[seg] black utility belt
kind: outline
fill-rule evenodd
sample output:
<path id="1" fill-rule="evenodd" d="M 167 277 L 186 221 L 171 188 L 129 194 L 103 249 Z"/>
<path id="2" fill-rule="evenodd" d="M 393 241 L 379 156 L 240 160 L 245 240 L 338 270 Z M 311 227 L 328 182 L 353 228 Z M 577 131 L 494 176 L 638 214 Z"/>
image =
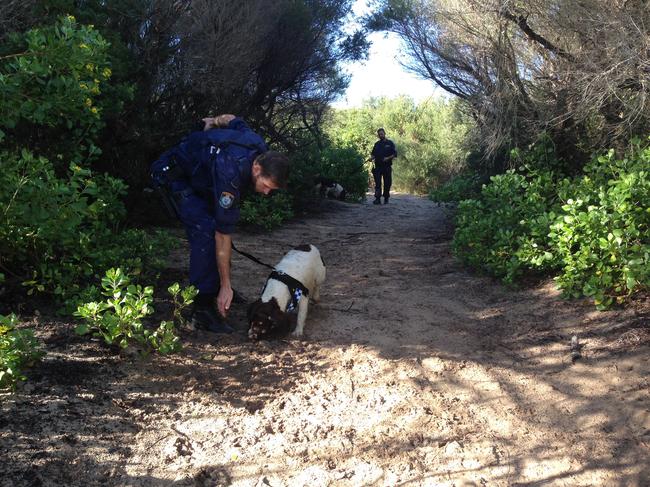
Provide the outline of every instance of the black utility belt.
<path id="1" fill-rule="evenodd" d="M 196 196 L 200 198 L 213 205 L 215 200 L 213 193 L 210 191 L 200 190 L 196 190 L 190 187 L 177 191 L 173 191 L 172 194 L 173 197 L 177 202 L 185 198 L 192 196 Z"/>

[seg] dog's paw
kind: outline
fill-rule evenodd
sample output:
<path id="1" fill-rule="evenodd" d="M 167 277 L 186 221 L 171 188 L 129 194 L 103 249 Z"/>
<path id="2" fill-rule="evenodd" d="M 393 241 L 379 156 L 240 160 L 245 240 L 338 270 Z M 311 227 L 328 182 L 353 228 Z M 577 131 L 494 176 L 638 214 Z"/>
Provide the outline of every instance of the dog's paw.
<path id="1" fill-rule="evenodd" d="M 300 337 L 303 336 L 303 330 L 299 328 L 298 328 L 292 332 L 292 336 L 296 337 Z"/>

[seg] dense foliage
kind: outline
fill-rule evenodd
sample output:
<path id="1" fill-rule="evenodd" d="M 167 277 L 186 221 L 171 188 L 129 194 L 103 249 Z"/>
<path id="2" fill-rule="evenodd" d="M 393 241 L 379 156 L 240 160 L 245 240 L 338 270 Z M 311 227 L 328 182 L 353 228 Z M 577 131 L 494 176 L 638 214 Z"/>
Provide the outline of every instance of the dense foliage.
<path id="1" fill-rule="evenodd" d="M 52 160 L 57 169 L 66 169 L 71 161 L 77 162 L 98 156 L 100 152 L 94 143 L 97 131 L 104 126 L 100 117 L 101 109 L 98 103 L 102 89 L 111 75 L 107 59 L 108 44 L 94 29 L 77 23 L 73 17 L 69 16 L 60 19 L 53 25 L 11 35 L 0 51 L 0 142 L 4 148 L 15 151 L 25 147 Z"/>
<path id="2" fill-rule="evenodd" d="M 388 138 L 395 142 L 399 156 L 393 163 L 393 183 L 396 190 L 425 193 L 457 173 L 462 169 L 470 147 L 466 142 L 468 132 L 472 125 L 457 109 L 456 103 L 442 100 L 428 100 L 416 105 L 409 97 L 404 96 L 393 99 L 382 98 L 366 100 L 361 108 L 334 111 L 332 123 L 327 128 L 328 134 L 337 145 L 344 147 L 352 147 L 368 159 L 373 146 L 377 139 L 376 132 L 378 128 L 384 128 Z"/>
<path id="3" fill-rule="evenodd" d="M 78 25 L 72 17 L 65 17 L 54 26 L 28 31 L 23 36 L 13 35 L 12 40 L 16 48 L 24 41 L 25 49 L 0 61 L 0 87 L 3 115 L 0 119 L 0 130 L 34 132 L 33 141 L 7 136 L 0 143 L 0 157 L 3 169 L 0 175 L 0 266 L 9 281 L 25 285 L 30 295 L 34 292 L 46 293 L 73 309 L 80 294 L 92 293 L 91 281 L 118 263 L 134 273 L 155 272 L 170 240 L 138 230 L 122 228 L 126 212 L 123 202 L 127 187 L 122 180 L 94 173 L 89 168 L 90 163 L 100 152 L 94 143 L 97 130 L 101 126 L 100 111 L 94 103 L 111 73 L 105 65 L 105 41 L 89 27 Z M 69 138 L 56 145 L 41 146 L 39 135 L 42 130 L 64 131 Z"/>
<path id="4" fill-rule="evenodd" d="M 470 265 L 511 283 L 521 276 L 524 270 L 546 270 L 553 257 L 547 250 L 550 216 L 558 207 L 553 174 L 549 172 L 525 176 L 512 170 L 505 174 L 492 177 L 490 184 L 484 185 L 479 199 L 468 199 L 460 202 L 457 218 L 457 227 L 454 239 L 454 251 L 459 258 Z"/>
<path id="5" fill-rule="evenodd" d="M 457 202 L 466 199 L 474 199 L 479 196 L 484 179 L 476 173 L 468 172 L 464 172 L 453 177 L 443 184 L 430 191 L 429 197 L 434 201 L 439 202 Z"/>
<path id="6" fill-rule="evenodd" d="M 348 194 L 348 199 L 355 200 L 364 197 L 367 189 L 367 174 L 365 170 L 363 155 L 353 147 L 344 147 L 329 143 L 325 147 L 319 148 L 314 147 L 310 150 L 306 150 L 292 156 L 292 169 L 290 179 L 290 185 L 297 200 L 297 205 L 300 206 L 300 200 L 306 198 L 314 196 L 314 182 L 316 177 L 321 176 L 338 182 L 344 186 Z"/>
<path id="7" fill-rule="evenodd" d="M 463 261 L 511 283 L 530 272 L 553 273 L 566 295 L 574 297 L 588 296 L 599 309 L 622 302 L 637 292 L 650 289 L 650 148 L 635 143 L 626 156 L 617 159 L 612 151 L 594 158 L 585 168 L 582 176 L 566 177 L 550 169 L 528 170 L 524 173 L 512 170 L 503 175 L 494 176 L 483 189 L 479 198 L 462 201 L 459 206 L 454 244 L 455 253 Z M 538 160 L 539 149 L 531 151 Z"/>
<path id="8" fill-rule="evenodd" d="M 32 329 L 15 329 L 18 319 L 16 315 L 12 314 L 6 316 L 0 315 L 0 390 L 9 389 L 14 388 L 17 382 L 25 379 L 23 371 L 26 367 L 31 365 L 40 358 L 42 354 L 38 343 L 34 337 Z"/>
<path id="9" fill-rule="evenodd" d="M 151 235 L 139 229 L 120 229 L 120 221 L 125 217 L 125 209 L 120 200 L 126 190 L 124 182 L 106 175 L 97 175 L 73 163 L 64 177 L 57 177 L 50 161 L 23 151 L 20 155 L 2 154 L 3 170 L 0 174 L 0 205 L 2 209 L 0 231 L 0 246 L 3 250 L 0 264 L 8 273 L 27 287 L 28 293 L 39 292 L 55 296 L 59 302 L 69 301 L 82 292 L 96 276 L 118 263 L 137 273 L 154 270 L 160 266 L 162 256 L 169 243 L 162 235 Z"/>
<path id="10" fill-rule="evenodd" d="M 285 192 L 279 192 L 270 196 L 253 195 L 243 200 L 241 207 L 241 222 L 248 225 L 269 230 L 277 227 L 293 216 L 293 209 L 291 200 Z"/>
<path id="11" fill-rule="evenodd" d="M 615 157 L 612 151 L 593 159 L 585 168 L 585 175 L 559 187 L 559 198 L 564 202 L 560 213 L 551 226 L 550 244 L 560 264 L 561 272 L 557 279 L 559 285 L 568 295 L 575 296 L 585 295 L 593 299 L 597 307 L 608 307 L 614 302 L 621 303 L 637 291 L 650 289 L 650 147 L 641 148 L 637 146 L 626 156 L 620 159 Z"/>

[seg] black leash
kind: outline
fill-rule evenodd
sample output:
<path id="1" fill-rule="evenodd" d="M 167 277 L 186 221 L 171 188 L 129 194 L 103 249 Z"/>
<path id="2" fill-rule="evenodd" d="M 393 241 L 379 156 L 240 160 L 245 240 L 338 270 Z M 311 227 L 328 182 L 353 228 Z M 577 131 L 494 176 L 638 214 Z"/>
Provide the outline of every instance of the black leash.
<path id="1" fill-rule="evenodd" d="M 241 251 L 235 247 L 234 243 L 231 242 L 231 246 L 234 251 L 247 258 L 256 263 L 266 267 L 274 271 L 276 271 L 274 267 L 263 262 L 254 256 L 248 253 Z"/>

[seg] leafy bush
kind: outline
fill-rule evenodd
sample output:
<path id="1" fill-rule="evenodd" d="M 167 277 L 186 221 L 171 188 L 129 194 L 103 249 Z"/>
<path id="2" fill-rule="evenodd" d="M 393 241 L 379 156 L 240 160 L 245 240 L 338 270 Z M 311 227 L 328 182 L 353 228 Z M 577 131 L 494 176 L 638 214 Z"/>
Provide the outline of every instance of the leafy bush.
<path id="1" fill-rule="evenodd" d="M 333 180 L 339 183 L 344 187 L 349 198 L 356 200 L 364 197 L 368 187 L 368 171 L 364 163 L 364 158 L 358 151 L 351 147 L 337 147 L 329 145 L 321 151 L 317 166 L 320 175 Z"/>
<path id="2" fill-rule="evenodd" d="M 17 319 L 16 315 L 12 314 L 7 316 L 0 315 L 0 389 L 13 389 L 18 381 L 25 380 L 22 370 L 26 367 L 31 365 L 42 357 L 43 353 L 39 348 L 39 345 L 33 334 L 33 330 L 25 329 L 19 330 L 15 329 Z"/>
<path id="3" fill-rule="evenodd" d="M 40 155 L 47 155 L 54 161 L 63 163 L 63 170 L 68 165 L 67 161 L 73 160 L 78 163 L 84 158 L 99 155 L 99 150 L 92 141 L 103 124 L 101 120 L 101 106 L 97 104 L 103 85 L 112 75 L 107 62 L 108 43 L 92 27 L 77 24 L 73 17 L 69 16 L 58 20 L 55 25 L 36 28 L 21 34 L 13 33 L 0 50 L 0 142 L 13 150 L 18 150 L 22 147 L 13 145 L 27 142 L 32 146 L 38 146 Z M 5 139 L 5 132 L 12 136 Z"/>
<path id="4" fill-rule="evenodd" d="M 159 255 L 169 247 L 169 240 L 158 234 L 151 236 L 140 230 L 119 231 L 119 223 L 126 211 L 120 200 L 127 188 L 120 180 L 107 176 L 98 176 L 76 165 L 71 165 L 68 177 L 58 178 L 51 163 L 45 159 L 36 157 L 24 150 L 19 157 L 6 153 L 0 155 L 3 160 L 3 170 L 0 175 L 0 246 L 3 250 L 0 265 L 21 276 L 28 293 L 40 292 L 52 295 L 62 302 L 72 300 L 95 278 L 119 261 L 129 272 L 138 274 L 144 270 L 154 271 L 160 264 Z"/>
<path id="5" fill-rule="evenodd" d="M 429 194 L 430 199 L 437 202 L 458 202 L 467 199 L 476 198 L 480 194 L 482 183 L 482 179 L 479 175 L 475 174 L 464 173 L 453 177 L 441 186 L 431 191 Z"/>
<path id="6" fill-rule="evenodd" d="M 512 284 L 526 272 L 556 272 L 558 285 L 567 296 L 592 298 L 599 309 L 605 309 L 615 303 L 623 303 L 633 293 L 650 289 L 650 147 L 641 147 L 637 141 L 629 154 L 617 160 L 613 151 L 596 157 L 586 166 L 582 177 L 560 179 L 549 169 L 532 170 L 526 164 L 527 176 L 513 172 L 491 178 L 491 183 L 483 187 L 480 197 L 461 202 L 457 215 L 457 227 L 453 244 L 456 255 L 467 264 L 485 271 Z"/>
<path id="7" fill-rule="evenodd" d="M 0 143 L 0 266 L 12 282 L 19 280 L 27 289 L 28 294 L 39 292 L 49 294 L 74 309 L 78 295 L 97 295 L 88 285 L 118 262 L 131 273 L 154 272 L 169 244 L 169 240 L 137 230 L 125 230 L 120 227 L 126 212 L 121 200 L 125 196 L 127 187 L 121 180 L 105 175 L 93 174 L 87 167 L 100 152 L 94 143 L 98 130 L 103 124 L 100 95 L 111 74 L 107 61 L 107 43 L 92 27 L 78 25 L 73 17 L 64 17 L 53 26 L 36 28 L 21 34 L 12 34 L 11 39 L 0 48 Z M 30 150 L 20 145 L 27 144 Z"/>
<path id="8" fill-rule="evenodd" d="M 168 288 L 168 292 L 171 294 L 174 307 L 174 321 L 177 326 L 188 325 L 181 312 L 194 302 L 194 299 L 198 293 L 198 289 L 193 286 L 189 286 L 182 289 L 178 283 L 174 283 Z"/>
<path id="9" fill-rule="evenodd" d="M 283 192 L 278 192 L 269 197 L 256 194 L 251 196 L 243 201 L 241 208 L 241 221 L 246 224 L 262 227 L 267 230 L 278 227 L 285 221 L 291 218 L 293 215 L 291 200 L 290 196 Z"/>
<path id="10" fill-rule="evenodd" d="M 153 287 L 149 286 L 145 287 L 130 284 L 129 277 L 119 269 L 109 269 L 102 281 L 102 295 L 108 299 L 100 302 L 93 301 L 80 305 L 74 314 L 87 322 L 75 328 L 78 334 L 83 335 L 93 332 L 95 336 L 102 337 L 108 345 L 116 344 L 125 349 L 132 341 L 142 347 L 145 354 L 155 350 L 164 355 L 180 350 L 181 344 L 175 333 L 174 321 L 162 321 L 157 330 L 152 332 L 144 326 L 141 320 L 152 313 Z M 181 310 L 192 302 L 197 292 L 192 288 L 181 290 L 177 283 L 168 288 L 173 297 L 176 308 L 174 317 L 181 320 Z"/>
<path id="11" fill-rule="evenodd" d="M 511 284 L 527 270 L 546 271 L 555 267 L 557 263 L 549 249 L 549 228 L 558 207 L 554 178 L 551 172 L 545 171 L 527 176 L 517 174 L 512 170 L 503 175 L 493 176 L 490 184 L 484 186 L 479 199 L 462 201 L 459 205 L 456 222 L 457 226 L 453 242 L 454 253 L 464 262 L 502 279 Z"/>
<path id="12" fill-rule="evenodd" d="M 562 273 L 555 279 L 568 296 L 586 296 L 592 298 L 599 309 L 607 308 L 615 302 L 622 303 L 635 292 L 650 289 L 650 147 L 640 148 L 637 143 L 633 150 L 623 159 L 615 159 L 613 151 L 593 159 L 585 168 L 585 175 L 560 189 L 560 198 L 566 202 L 562 207 L 562 213 L 553 224 L 550 235 L 551 243 L 562 264 Z"/>
<path id="13" fill-rule="evenodd" d="M 331 179 L 339 183 L 345 188 L 348 198 L 356 200 L 364 197 L 368 187 L 368 171 L 365 166 L 363 157 L 355 148 L 347 146 L 336 146 L 328 142 L 321 150 L 315 147 L 306 148 L 292 155 L 291 162 L 291 173 L 289 185 L 291 192 L 294 196 L 294 200 L 300 205 L 301 201 L 313 198 L 315 178 L 319 176 Z"/>

